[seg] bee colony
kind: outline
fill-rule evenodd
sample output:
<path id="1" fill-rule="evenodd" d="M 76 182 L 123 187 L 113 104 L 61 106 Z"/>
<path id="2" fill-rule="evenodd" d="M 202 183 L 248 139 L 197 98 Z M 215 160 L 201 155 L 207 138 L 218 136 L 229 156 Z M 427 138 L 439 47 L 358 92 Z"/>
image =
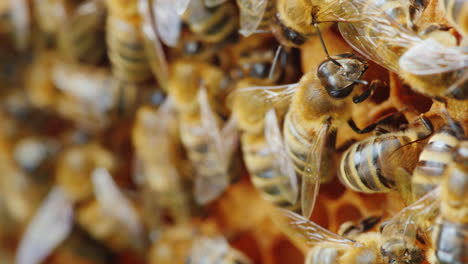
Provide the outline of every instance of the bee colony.
<path id="1" fill-rule="evenodd" d="M 373 264 L 468 263 L 468 2 L 461 0 L 153 0 L 1 0 L 0 5 L 0 264 L 79 263 L 100 264 L 104 263 L 277 264 L 283 263 L 330 264 L 364 263 Z"/>

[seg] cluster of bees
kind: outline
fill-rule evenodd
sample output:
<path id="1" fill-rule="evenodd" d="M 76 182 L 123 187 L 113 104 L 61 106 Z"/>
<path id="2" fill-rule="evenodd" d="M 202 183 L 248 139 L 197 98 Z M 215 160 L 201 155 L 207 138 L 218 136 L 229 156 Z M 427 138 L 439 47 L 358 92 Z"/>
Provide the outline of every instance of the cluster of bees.
<path id="1" fill-rule="evenodd" d="M 248 171 L 250 181 L 262 198 L 272 205 L 269 217 L 294 244 L 308 245 L 306 264 L 359 263 L 377 264 L 468 263 L 468 3 L 463 0 L 316 0 L 3 0 L 0 4 L 0 117 L 0 241 L 16 241 L 15 251 L 0 249 L 0 263 L 143 263 L 170 263 L 212 264 L 253 263 L 249 256 L 229 244 L 229 236 L 206 221 L 209 207 Z M 335 234 L 310 220 L 319 196 L 320 185 L 332 182 L 361 193 L 393 193 L 403 201 L 403 209 L 387 218 L 371 216 L 357 223 L 345 222 Z M 399 104 L 400 109 L 380 112 L 365 122 L 356 115 L 361 104 L 366 109 L 378 106 L 381 95 L 390 90 L 390 95 L 417 98 Z M 346 42 L 354 52 L 331 54 L 330 34 Z M 310 44 L 317 45 L 320 59 L 308 60 L 305 49 Z"/>

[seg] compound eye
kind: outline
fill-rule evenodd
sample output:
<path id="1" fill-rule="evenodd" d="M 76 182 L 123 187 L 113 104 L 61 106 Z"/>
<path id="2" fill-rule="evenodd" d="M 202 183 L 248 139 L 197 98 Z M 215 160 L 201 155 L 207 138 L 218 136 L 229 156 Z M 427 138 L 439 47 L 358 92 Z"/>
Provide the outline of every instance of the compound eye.
<path id="1" fill-rule="evenodd" d="M 272 27 L 272 32 L 280 44 L 287 47 L 299 47 L 306 42 L 306 37 L 300 33 L 284 25 L 277 16 L 274 16 L 273 22 L 271 23 Z"/>

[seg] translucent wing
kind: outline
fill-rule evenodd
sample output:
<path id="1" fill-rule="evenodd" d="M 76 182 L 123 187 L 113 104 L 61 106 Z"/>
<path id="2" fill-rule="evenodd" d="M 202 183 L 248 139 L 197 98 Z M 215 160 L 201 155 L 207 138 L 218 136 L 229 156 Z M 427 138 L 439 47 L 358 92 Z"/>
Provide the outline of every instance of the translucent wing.
<path id="1" fill-rule="evenodd" d="M 306 218 L 291 211 L 283 209 L 275 209 L 272 218 L 274 222 L 278 225 L 287 236 L 296 241 L 298 240 L 312 247 L 323 242 L 328 242 L 338 246 L 349 247 L 362 246 L 358 243 L 334 233 L 322 227 Z"/>
<path id="2" fill-rule="evenodd" d="M 338 22 L 342 21 L 351 22 L 359 21 L 369 16 L 369 11 L 373 11 L 374 14 L 376 12 L 365 8 L 369 6 L 369 0 L 355 0 L 351 1 L 343 0 L 331 0 L 329 1 L 317 1 L 317 3 L 321 3 L 315 6 L 316 10 L 317 10 L 315 16 L 317 22 Z M 368 13 L 363 12 L 365 9 Z"/>
<path id="3" fill-rule="evenodd" d="M 301 198 L 302 213 L 305 217 L 309 218 L 313 211 L 319 190 L 321 175 L 325 175 L 324 170 L 328 168 L 322 167 L 323 163 L 323 159 L 325 158 L 324 153 L 326 151 L 326 141 L 330 125 L 327 123 L 323 125 L 317 132 L 311 143 L 306 161 L 304 165 L 304 170 L 302 179 Z"/>
<path id="4" fill-rule="evenodd" d="M 16 264 L 39 264 L 61 243 L 66 239 L 72 228 L 73 222 L 73 207 L 72 202 L 61 189 L 54 187 L 50 192 L 27 228 L 24 235 L 21 239 L 17 253 L 16 260 Z"/>
<path id="5" fill-rule="evenodd" d="M 382 235 L 387 238 L 399 237 L 403 237 L 406 243 L 410 244 L 414 244 L 416 239 L 416 232 L 418 227 L 425 229 L 431 224 L 431 218 L 437 216 L 440 205 L 440 188 L 436 188 L 412 204 L 402 210 L 388 221 L 386 221 L 382 231 Z"/>
<path id="6" fill-rule="evenodd" d="M 286 105 L 288 105 L 292 97 L 296 91 L 299 86 L 299 83 L 290 84 L 273 86 L 253 86 L 240 89 L 235 91 L 233 95 L 246 93 L 252 97 L 248 100 L 254 100 L 261 105 L 268 105 L 268 108 L 275 107 L 280 107 Z"/>
<path id="7" fill-rule="evenodd" d="M 229 161 L 224 148 L 225 146 L 222 139 L 221 134 L 215 114 L 212 110 L 208 99 L 208 95 L 206 89 L 202 84 L 198 94 L 198 100 L 200 107 L 200 111 L 204 135 L 206 135 L 208 144 L 208 148 L 207 152 L 204 156 L 204 160 L 199 164 L 201 169 L 197 169 L 197 176 L 195 179 L 195 198 L 198 204 L 205 204 L 213 200 L 223 193 L 229 183 L 228 167 Z M 210 172 L 206 171 L 206 168 L 210 168 Z"/>
<path id="8" fill-rule="evenodd" d="M 135 238 L 141 237 L 142 231 L 142 227 L 136 212 L 127 198 L 123 195 L 107 170 L 103 168 L 96 168 L 92 174 L 92 180 L 96 197 L 104 212 L 110 216 L 114 217 L 126 225 Z"/>
<path id="9" fill-rule="evenodd" d="M 187 9 L 189 5 L 190 1 L 191 0 L 175 0 L 174 3 L 174 5 L 178 15 L 182 15 Z"/>
<path id="10" fill-rule="evenodd" d="M 208 8 L 214 7 L 221 4 L 225 2 L 227 0 L 204 0 L 205 6 L 210 7 Z"/>
<path id="11" fill-rule="evenodd" d="M 291 159 L 287 152 L 283 139 L 275 111 L 273 108 L 266 113 L 265 120 L 265 137 L 270 148 L 278 160 L 279 170 L 283 176 L 287 177 L 287 181 L 283 183 L 285 186 L 287 197 L 290 203 L 294 204 L 297 200 L 298 194 L 298 186 L 296 173 Z"/>
<path id="12" fill-rule="evenodd" d="M 339 28 L 342 35 L 348 43 L 356 50 L 369 59 L 394 72 L 399 72 L 399 60 L 404 50 L 422 41 L 422 39 L 412 31 L 399 24 L 385 13 L 382 13 L 377 16 L 369 17 L 361 21 L 352 23 L 339 23 Z"/>
<path id="13" fill-rule="evenodd" d="M 167 80 L 169 73 L 167 60 L 161 43 L 158 34 L 154 21 L 151 15 L 151 8 L 149 0 L 138 0 L 138 9 L 142 22 L 141 27 L 145 46 L 145 50 L 149 58 L 150 65 L 153 72 L 159 83 L 163 89 L 167 90 Z"/>
<path id="14" fill-rule="evenodd" d="M 157 32 L 163 42 L 167 45 L 173 47 L 177 44 L 180 35 L 181 29 L 181 19 L 174 4 L 173 0 L 156 0 L 153 3 L 153 11 L 155 19 Z"/>
<path id="15" fill-rule="evenodd" d="M 240 28 L 239 32 L 245 36 L 249 36 L 254 33 L 258 28 L 263 18 L 269 0 L 238 0 L 238 4 L 243 6 L 240 9 Z"/>
<path id="16" fill-rule="evenodd" d="M 468 67 L 468 47 L 447 47 L 432 39 L 427 39 L 422 41 L 405 52 L 399 61 L 401 69 L 413 74 L 422 75 L 436 74 L 458 70 Z"/>

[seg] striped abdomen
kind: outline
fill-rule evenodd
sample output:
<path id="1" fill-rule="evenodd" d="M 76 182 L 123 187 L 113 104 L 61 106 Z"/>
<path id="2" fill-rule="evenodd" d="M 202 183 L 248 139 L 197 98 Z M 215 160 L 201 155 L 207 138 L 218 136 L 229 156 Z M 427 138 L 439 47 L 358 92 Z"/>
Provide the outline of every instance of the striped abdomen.
<path id="1" fill-rule="evenodd" d="M 421 153 L 417 166 L 413 172 L 412 183 L 413 194 L 416 199 L 420 197 L 437 186 L 440 182 L 446 170 L 447 165 L 449 164 L 452 158 L 452 151 L 458 142 L 458 140 L 455 136 L 454 132 L 447 128 L 443 128 L 441 131 L 433 135 L 429 140 L 428 144 L 426 145 Z"/>
<path id="2" fill-rule="evenodd" d="M 201 36 L 203 41 L 214 43 L 221 42 L 228 39 L 228 38 L 237 33 L 238 24 L 235 5 L 227 2 L 216 7 L 204 10 L 200 10 L 200 6 L 194 9 L 192 9 L 190 5 L 183 18 L 192 31 Z M 202 5 L 202 3 L 195 3 L 192 5 Z M 192 0 L 193 2 L 202 0 Z"/>
<path id="3" fill-rule="evenodd" d="M 393 175 L 385 175 L 383 166 L 392 166 L 391 164 L 387 164 L 391 155 L 400 148 L 418 139 L 418 135 L 415 131 L 403 134 L 392 134 L 392 133 L 371 137 L 352 145 L 343 155 L 340 163 L 339 176 L 343 184 L 356 191 L 368 193 L 381 192 L 386 192 L 391 190 L 394 185 Z M 419 153 L 415 152 L 414 155 L 416 158 Z M 395 168 L 401 164 L 394 164 Z"/>
<path id="4" fill-rule="evenodd" d="M 296 212 L 300 210 L 300 203 L 292 204 L 289 202 L 285 193 L 293 191 L 285 188 L 290 185 L 284 184 L 290 181 L 288 177 L 280 174 L 277 166 L 277 160 L 271 151 L 265 139 L 263 134 L 258 135 L 251 133 L 245 132 L 242 137 L 241 141 L 244 159 L 248 170 L 251 176 L 252 183 L 260 191 L 263 198 L 268 201 L 280 207 Z"/>
<path id="5" fill-rule="evenodd" d="M 107 35 L 108 55 L 112 65 L 113 74 L 120 80 L 134 83 L 138 82 L 142 82 L 152 79 L 152 73 L 146 56 L 142 37 L 137 23 L 132 23 L 132 21 L 126 21 L 110 14 L 107 19 Z"/>
<path id="6" fill-rule="evenodd" d="M 311 135 L 313 136 L 305 135 L 305 131 L 300 129 L 301 125 L 299 124 L 298 120 L 294 118 L 294 114 L 289 111 L 286 117 L 283 130 L 285 142 L 288 153 L 292 160 L 297 174 L 302 176 L 304 175 L 305 165 L 307 158 L 311 145 L 311 138 L 317 134 Z M 324 157 L 322 161 L 321 168 L 322 173 L 329 173 L 320 175 L 320 182 L 326 182 L 330 180 L 334 175 L 334 170 L 332 167 L 333 165 L 329 156 L 329 149 L 317 149 L 311 151 L 324 151 L 323 156 Z M 321 125 L 318 120 L 317 126 Z"/>
<path id="7" fill-rule="evenodd" d="M 59 30 L 58 35 L 58 45 L 59 49 L 65 57 L 78 62 L 92 63 L 96 63 L 103 57 L 105 50 L 105 46 L 103 34 L 104 32 L 104 8 L 97 3 L 89 2 L 94 7 L 93 12 L 89 12 L 81 14 L 76 14 L 69 19 Z"/>
<path id="8" fill-rule="evenodd" d="M 445 15 L 452 25 L 454 25 L 461 34 L 468 37 L 468 2 L 465 0 L 440 0 L 441 4 L 445 11 Z"/>
<path id="9" fill-rule="evenodd" d="M 458 223 L 452 222 L 445 219 L 442 219 L 441 223 L 437 225 L 435 236 L 434 239 L 435 255 L 440 264 L 463 264 L 468 263 L 468 224 Z"/>

